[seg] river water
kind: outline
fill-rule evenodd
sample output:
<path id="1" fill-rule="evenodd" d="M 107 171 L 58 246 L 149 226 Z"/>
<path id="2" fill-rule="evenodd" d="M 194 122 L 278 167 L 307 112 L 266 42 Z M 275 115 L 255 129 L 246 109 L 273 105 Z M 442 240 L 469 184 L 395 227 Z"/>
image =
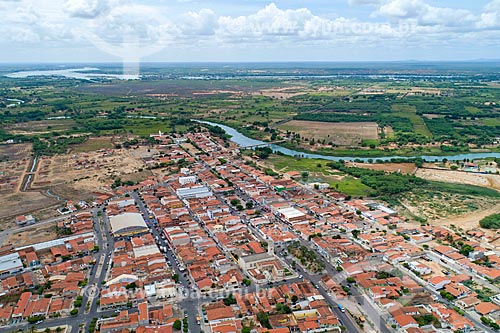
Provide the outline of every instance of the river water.
<path id="1" fill-rule="evenodd" d="M 426 155 L 410 157 L 406 156 L 398 156 L 380 157 L 364 158 L 353 156 L 344 156 L 340 157 L 336 156 L 327 156 L 318 154 L 308 153 L 298 151 L 279 146 L 271 143 L 270 148 L 275 152 L 279 152 L 288 156 L 299 156 L 303 158 L 320 159 L 335 161 L 343 160 L 350 161 L 354 160 L 354 159 L 366 162 L 370 160 L 390 161 L 392 159 L 411 159 L 417 157 L 419 157 L 427 161 L 441 160 L 445 158 L 449 160 L 462 160 L 467 159 L 472 160 L 492 157 L 496 157 L 500 158 L 500 153 L 463 153 L 454 155 L 442 156 L 426 156 Z M 268 143 L 250 138 L 242 134 L 236 130 L 228 126 L 207 121 L 202 121 L 196 120 L 197 122 L 204 123 L 222 128 L 227 134 L 231 136 L 230 140 L 243 148 L 258 145 L 263 145 Z"/>

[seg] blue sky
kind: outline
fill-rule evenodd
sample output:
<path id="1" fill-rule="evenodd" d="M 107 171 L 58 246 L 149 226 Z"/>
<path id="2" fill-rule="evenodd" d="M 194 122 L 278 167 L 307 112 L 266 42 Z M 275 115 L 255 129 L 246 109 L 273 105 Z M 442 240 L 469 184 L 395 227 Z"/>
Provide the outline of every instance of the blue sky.
<path id="1" fill-rule="evenodd" d="M 0 0 L 0 62 L 54 62 L 177 61 L 357 61 L 500 59 L 500 0 L 439 1 L 435 0 L 280 0 L 272 1 L 252 0 Z"/>

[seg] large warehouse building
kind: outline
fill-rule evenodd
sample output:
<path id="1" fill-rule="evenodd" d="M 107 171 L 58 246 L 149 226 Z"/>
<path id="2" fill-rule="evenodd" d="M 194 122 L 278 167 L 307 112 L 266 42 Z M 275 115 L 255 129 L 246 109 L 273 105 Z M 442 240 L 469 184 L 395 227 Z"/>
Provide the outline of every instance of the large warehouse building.
<path id="1" fill-rule="evenodd" d="M 148 227 L 143 218 L 141 214 L 137 213 L 123 213 L 119 215 L 109 217 L 112 232 L 115 237 L 132 236 L 148 232 Z"/>

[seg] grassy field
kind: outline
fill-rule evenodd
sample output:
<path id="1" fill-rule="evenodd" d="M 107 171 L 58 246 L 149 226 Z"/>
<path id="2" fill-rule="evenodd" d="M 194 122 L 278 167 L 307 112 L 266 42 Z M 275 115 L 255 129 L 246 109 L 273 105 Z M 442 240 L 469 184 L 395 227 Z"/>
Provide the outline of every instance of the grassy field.
<path id="1" fill-rule="evenodd" d="M 345 194 L 357 197 L 362 196 L 370 196 L 374 191 L 369 187 L 363 184 L 360 180 L 353 177 L 345 176 L 340 172 L 332 170 L 326 166 L 327 162 L 323 160 L 315 159 L 297 159 L 289 156 L 271 155 L 265 163 L 281 173 L 292 171 L 302 172 L 306 171 L 310 173 L 309 181 L 316 181 L 329 183 L 331 187 Z"/>
<path id="2" fill-rule="evenodd" d="M 427 127 L 424 121 L 420 116 L 416 114 L 416 107 L 411 105 L 401 104 L 395 104 L 391 107 L 393 111 L 396 116 L 408 118 L 411 123 L 413 127 L 414 133 L 421 134 L 428 137 L 432 137 L 432 134 Z"/>
<path id="3" fill-rule="evenodd" d="M 88 138 L 85 142 L 81 144 L 73 145 L 71 148 L 72 151 L 76 153 L 85 152 L 89 152 L 98 150 L 102 149 L 113 148 L 112 142 L 110 137 L 91 137 L 93 138 Z"/>
<path id="4" fill-rule="evenodd" d="M 353 197 L 368 196 L 372 195 L 373 191 L 371 188 L 365 185 L 358 179 L 351 177 L 347 176 L 339 180 L 327 180 L 331 187 L 343 193 L 353 196 Z"/>
<path id="5" fill-rule="evenodd" d="M 496 118 L 485 118 L 481 119 L 481 121 L 484 125 L 489 126 L 495 127 L 496 126 L 500 126 L 500 119 Z"/>
<path id="6" fill-rule="evenodd" d="M 280 155 L 271 155 L 267 161 L 266 159 L 266 164 L 273 165 L 274 169 L 282 173 L 290 171 L 298 171 L 319 172 L 323 172 L 327 169 L 326 165 L 328 161 L 317 159 L 309 159 L 305 158 L 301 159 L 297 159 L 293 157 Z"/>

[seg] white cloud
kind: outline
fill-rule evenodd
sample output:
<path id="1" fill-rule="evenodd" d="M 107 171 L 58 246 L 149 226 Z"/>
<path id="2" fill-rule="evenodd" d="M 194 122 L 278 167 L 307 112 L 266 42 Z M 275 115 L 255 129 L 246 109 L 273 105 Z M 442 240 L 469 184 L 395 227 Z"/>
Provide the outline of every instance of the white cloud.
<path id="1" fill-rule="evenodd" d="M 107 4 L 105 1 L 97 0 L 67 0 L 64 5 L 64 9 L 72 16 L 76 17 L 89 18 L 93 18 L 101 14 L 104 9 L 107 8 Z"/>
<path id="2" fill-rule="evenodd" d="M 349 44 L 359 47 L 378 46 L 382 48 L 389 43 L 417 45 L 421 43 L 440 45 L 448 41 L 473 43 L 484 37 L 494 41 L 496 29 L 500 29 L 500 0 L 492 0 L 480 14 L 468 10 L 431 6 L 424 0 L 348 0 L 349 5 L 370 5 L 374 7 L 372 17 L 343 17 L 339 15 L 334 19 L 326 17 L 308 8 L 286 9 L 271 3 L 249 14 L 243 15 L 234 14 L 221 16 L 211 9 L 200 9 L 201 2 L 193 1 L 193 7 L 198 9 L 181 13 L 174 3 L 179 1 L 170 1 L 168 7 L 161 2 L 140 4 L 133 0 L 63 0 L 62 4 L 55 0 L 19 0 L 7 2 L 0 0 L 0 43 L 16 41 L 22 44 L 51 41 L 60 48 L 73 49 L 92 41 L 94 45 L 117 45 L 130 36 L 142 42 L 141 46 L 162 45 L 174 45 L 189 48 L 208 45 L 216 47 L 228 45 L 232 47 L 252 44 L 258 46 L 281 45 L 289 47 L 314 45 L 342 47 Z"/>
<path id="3" fill-rule="evenodd" d="M 500 28 L 500 0 L 493 0 L 485 6 L 484 12 L 482 14 L 477 24 L 478 28 L 484 28 L 488 29 L 495 28 Z"/>
<path id="4" fill-rule="evenodd" d="M 429 25 L 454 26 L 468 26 L 476 21 L 477 18 L 474 14 L 467 10 L 461 9 L 455 9 L 443 7 L 435 7 L 428 4 L 422 0 L 391 0 L 381 6 L 377 12 L 378 15 L 386 17 L 392 20 L 411 19 L 416 21 L 418 25 L 428 26 Z"/>
<path id="5" fill-rule="evenodd" d="M 382 0 L 348 0 L 349 5 L 353 6 L 360 5 L 375 5 L 380 4 Z"/>
<path id="6" fill-rule="evenodd" d="M 314 17 L 310 11 L 304 8 L 295 10 L 281 10 L 273 3 L 253 14 L 246 16 L 233 17 L 225 16 L 219 18 L 219 27 L 217 34 L 222 37 L 234 38 L 256 38 L 266 36 L 277 36 L 296 35 L 303 30 L 306 23 Z"/>
<path id="7" fill-rule="evenodd" d="M 182 17 L 183 21 L 180 25 L 183 33 L 187 35 L 200 35 L 202 36 L 213 35 L 218 25 L 217 18 L 215 12 L 209 9 L 202 9 L 197 12 L 190 11 Z"/>

